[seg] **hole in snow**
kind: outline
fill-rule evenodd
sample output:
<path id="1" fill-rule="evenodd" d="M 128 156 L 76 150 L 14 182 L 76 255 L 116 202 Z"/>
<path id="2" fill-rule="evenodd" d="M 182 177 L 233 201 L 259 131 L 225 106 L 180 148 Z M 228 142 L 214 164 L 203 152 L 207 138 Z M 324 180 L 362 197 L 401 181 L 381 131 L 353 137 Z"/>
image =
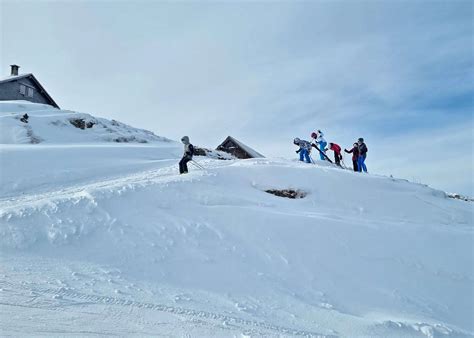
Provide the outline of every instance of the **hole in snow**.
<path id="1" fill-rule="evenodd" d="M 279 197 L 283 197 L 293 199 L 298 199 L 303 198 L 308 194 L 305 192 L 300 190 L 286 189 L 269 189 L 264 191 L 268 193 Z"/>

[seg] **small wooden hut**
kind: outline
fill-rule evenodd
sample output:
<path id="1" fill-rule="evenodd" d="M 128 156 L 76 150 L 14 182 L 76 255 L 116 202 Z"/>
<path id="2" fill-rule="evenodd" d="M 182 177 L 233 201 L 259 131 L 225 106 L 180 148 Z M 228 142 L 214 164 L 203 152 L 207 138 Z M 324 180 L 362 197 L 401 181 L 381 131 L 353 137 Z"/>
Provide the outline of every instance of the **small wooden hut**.
<path id="1" fill-rule="evenodd" d="M 228 136 L 216 149 L 217 150 L 226 152 L 231 154 L 237 158 L 241 159 L 258 158 L 263 158 L 264 156 L 258 152 L 246 145 L 232 137 Z"/>

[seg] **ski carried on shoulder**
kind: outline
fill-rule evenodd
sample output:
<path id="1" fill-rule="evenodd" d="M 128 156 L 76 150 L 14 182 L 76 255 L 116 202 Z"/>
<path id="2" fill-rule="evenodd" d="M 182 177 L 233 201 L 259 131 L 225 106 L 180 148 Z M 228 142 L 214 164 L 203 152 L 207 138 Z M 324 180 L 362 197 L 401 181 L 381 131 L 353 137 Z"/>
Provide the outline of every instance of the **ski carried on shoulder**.
<path id="1" fill-rule="evenodd" d="M 331 163 L 333 163 L 331 159 L 323 152 L 320 149 L 315 143 L 312 143 L 312 147 L 316 148 L 319 152 L 319 153 L 323 155 L 325 159 Z"/>

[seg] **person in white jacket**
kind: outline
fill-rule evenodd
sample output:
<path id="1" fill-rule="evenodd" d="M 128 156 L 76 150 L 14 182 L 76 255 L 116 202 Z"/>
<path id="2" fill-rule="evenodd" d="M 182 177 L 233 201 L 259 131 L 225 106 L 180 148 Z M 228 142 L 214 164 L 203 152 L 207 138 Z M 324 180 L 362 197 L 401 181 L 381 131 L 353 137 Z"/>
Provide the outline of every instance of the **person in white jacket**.
<path id="1" fill-rule="evenodd" d="M 313 132 L 311 135 L 312 138 L 314 143 L 317 143 L 320 150 L 320 158 L 321 160 L 325 160 L 325 156 L 324 155 L 327 144 L 326 140 L 324 139 L 324 135 L 322 131 L 320 130 L 316 131 L 318 132 Z"/>
<path id="2" fill-rule="evenodd" d="M 180 139 L 184 145 L 184 153 L 182 158 L 179 163 L 179 168 L 180 174 L 187 174 L 188 170 L 187 163 L 192 160 L 194 152 L 194 148 L 192 144 L 190 143 L 189 138 L 188 136 L 184 136 Z"/>

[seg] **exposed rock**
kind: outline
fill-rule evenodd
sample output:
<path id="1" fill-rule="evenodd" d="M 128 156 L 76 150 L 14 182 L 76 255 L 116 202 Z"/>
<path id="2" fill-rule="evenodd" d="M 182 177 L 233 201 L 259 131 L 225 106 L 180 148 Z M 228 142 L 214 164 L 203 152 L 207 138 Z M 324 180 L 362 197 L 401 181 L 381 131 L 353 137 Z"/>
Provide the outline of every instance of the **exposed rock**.
<path id="1" fill-rule="evenodd" d="M 265 192 L 281 197 L 289 198 L 292 199 L 296 199 L 303 198 L 308 194 L 305 192 L 300 190 L 286 189 L 268 189 L 270 190 L 265 190 Z"/>
<path id="2" fill-rule="evenodd" d="M 131 142 L 144 143 L 148 143 L 148 141 L 143 139 L 140 139 L 134 136 L 130 136 L 124 137 L 126 136 L 119 136 L 121 137 L 114 138 L 112 141 L 119 143 L 127 143 Z"/>
<path id="3" fill-rule="evenodd" d="M 454 193 L 451 193 L 447 194 L 448 197 L 453 199 L 457 199 L 469 202 L 474 202 L 474 199 L 469 197 Z"/>
<path id="4" fill-rule="evenodd" d="M 25 113 L 20 119 L 20 121 L 24 123 L 28 123 L 28 121 L 29 117 L 27 113 Z"/>
<path id="5" fill-rule="evenodd" d="M 71 119 L 69 120 L 71 124 L 77 128 L 81 129 L 85 129 L 86 124 L 84 119 L 80 119 L 79 118 L 75 119 Z"/>

